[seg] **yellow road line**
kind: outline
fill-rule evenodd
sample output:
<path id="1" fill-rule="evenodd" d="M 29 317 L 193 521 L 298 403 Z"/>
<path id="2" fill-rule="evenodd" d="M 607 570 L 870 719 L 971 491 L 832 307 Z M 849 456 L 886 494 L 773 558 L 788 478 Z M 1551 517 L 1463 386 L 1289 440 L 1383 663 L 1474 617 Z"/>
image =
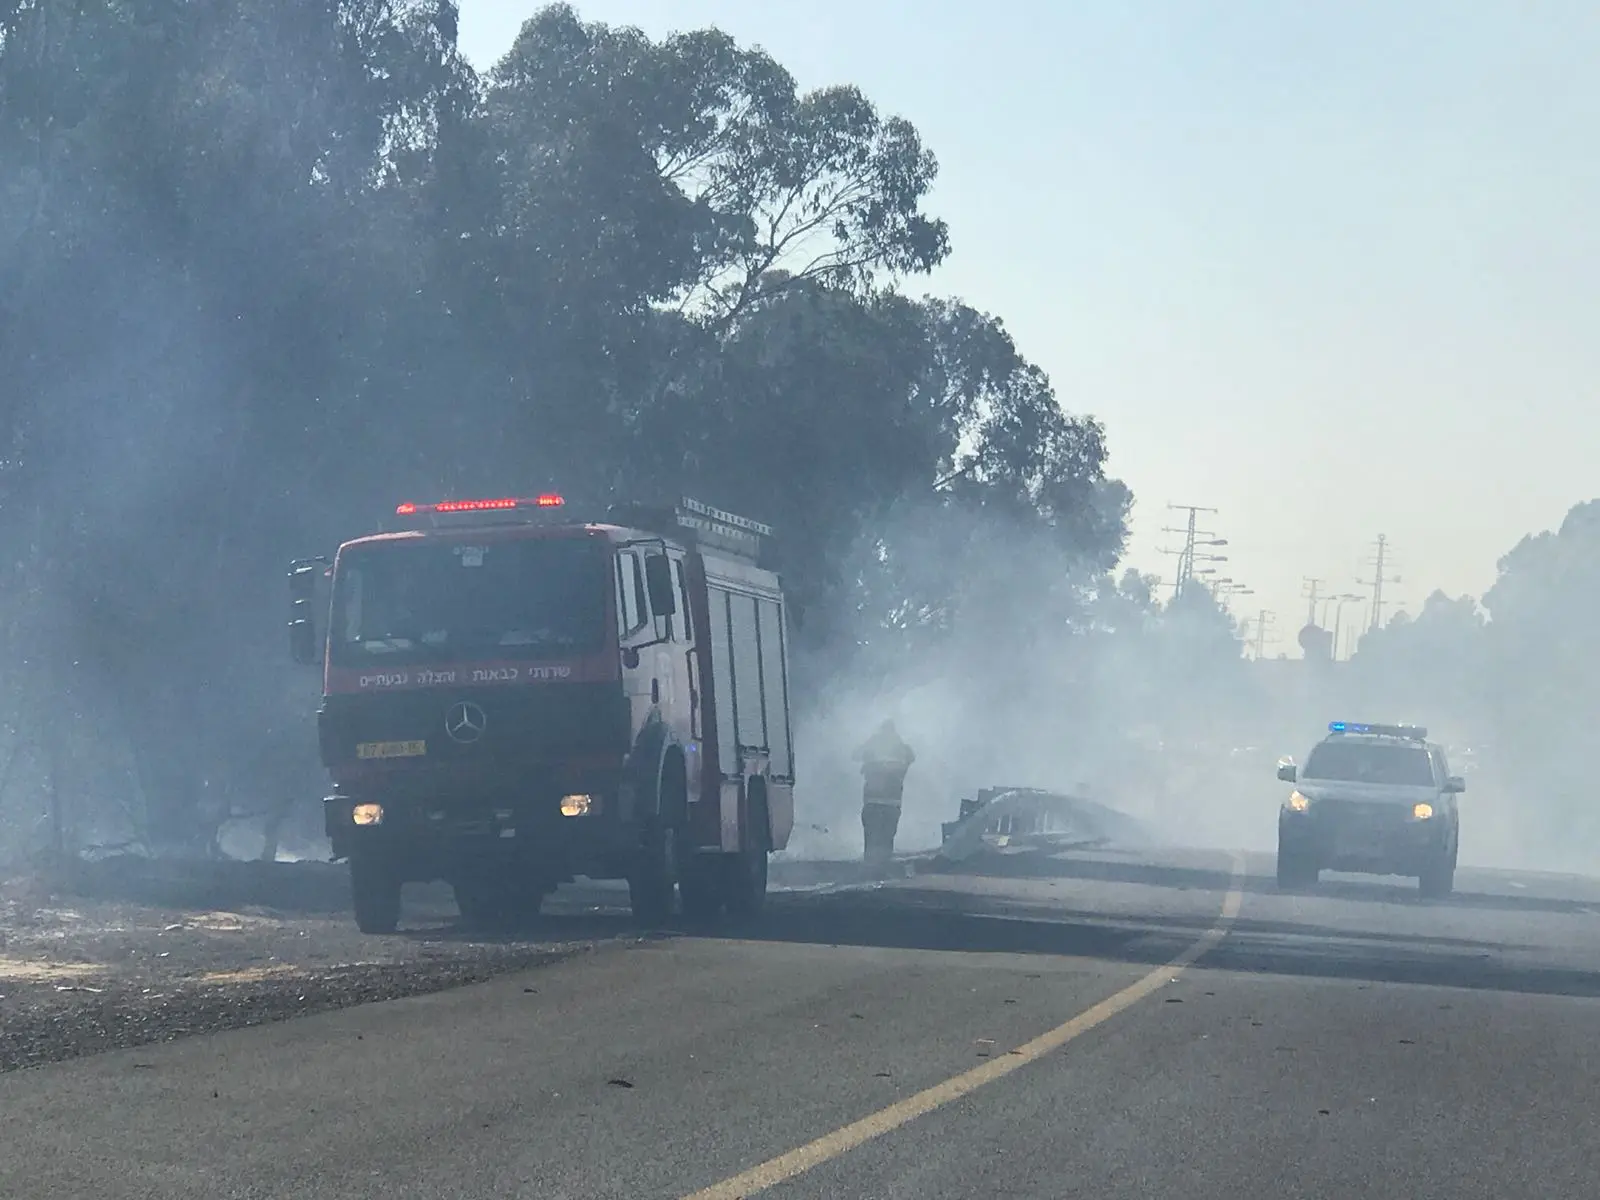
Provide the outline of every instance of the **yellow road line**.
<path id="1" fill-rule="evenodd" d="M 735 1176 L 687 1196 L 682 1200 L 742 1200 L 796 1177 L 863 1144 L 972 1093 L 1053 1052 L 1162 988 L 1223 940 L 1241 907 L 1245 862 L 1235 854 L 1230 885 L 1216 923 L 1182 954 L 1120 991 L 1012 1051 L 926 1089 Z"/>

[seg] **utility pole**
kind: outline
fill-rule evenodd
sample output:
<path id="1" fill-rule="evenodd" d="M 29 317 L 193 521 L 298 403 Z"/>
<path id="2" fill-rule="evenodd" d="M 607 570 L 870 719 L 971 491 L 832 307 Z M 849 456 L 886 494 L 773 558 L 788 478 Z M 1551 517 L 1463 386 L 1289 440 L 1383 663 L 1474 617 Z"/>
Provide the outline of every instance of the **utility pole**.
<path id="1" fill-rule="evenodd" d="M 1368 630 L 1380 628 L 1383 604 L 1383 588 L 1386 583 L 1400 583 L 1402 578 L 1398 575 L 1386 576 L 1385 571 L 1390 564 L 1386 534 L 1379 534 L 1376 543 L 1375 555 L 1367 564 L 1375 569 L 1372 581 L 1357 580 L 1358 584 L 1372 588 L 1372 606 Z"/>
<path id="2" fill-rule="evenodd" d="M 1173 583 L 1175 598 L 1182 593 L 1186 584 L 1192 581 L 1196 572 L 1196 548 L 1202 546 L 1227 546 L 1227 539 L 1219 539 L 1211 532 L 1198 529 L 1197 520 L 1200 513 L 1217 513 L 1216 509 L 1193 505 L 1168 504 L 1168 510 L 1188 513 L 1185 524 L 1180 527 L 1164 527 L 1162 533 L 1183 535 L 1182 548 L 1176 550 L 1166 549 L 1163 553 L 1176 556 L 1178 560 Z M 1200 556 L 1206 561 L 1226 561 L 1226 557 L 1218 555 Z"/>
<path id="3" fill-rule="evenodd" d="M 1319 587 L 1323 580 L 1314 578 L 1303 578 L 1303 594 L 1308 600 L 1308 608 L 1307 625 L 1317 626 L 1317 616 L 1316 607 L 1319 596 Z"/>
<path id="4" fill-rule="evenodd" d="M 1364 597 L 1353 593 L 1347 593 L 1334 597 L 1330 597 L 1327 602 L 1335 605 L 1335 613 L 1332 628 L 1334 637 L 1332 658 L 1338 661 L 1342 623 L 1342 610 L 1347 603 L 1363 601 Z M 1348 651 L 1345 657 L 1350 657 Z"/>
<path id="5" fill-rule="evenodd" d="M 1230 579 L 1225 581 L 1219 581 L 1220 586 L 1214 587 L 1214 593 L 1218 598 L 1219 605 L 1224 613 L 1230 613 L 1232 600 L 1237 597 L 1251 596 L 1255 594 L 1254 589 Z"/>
<path id="6" fill-rule="evenodd" d="M 1264 649 L 1267 642 L 1267 634 L 1268 628 L 1275 618 L 1275 614 L 1269 610 L 1262 609 L 1258 613 L 1255 624 L 1255 658 L 1260 661 L 1264 655 Z"/>

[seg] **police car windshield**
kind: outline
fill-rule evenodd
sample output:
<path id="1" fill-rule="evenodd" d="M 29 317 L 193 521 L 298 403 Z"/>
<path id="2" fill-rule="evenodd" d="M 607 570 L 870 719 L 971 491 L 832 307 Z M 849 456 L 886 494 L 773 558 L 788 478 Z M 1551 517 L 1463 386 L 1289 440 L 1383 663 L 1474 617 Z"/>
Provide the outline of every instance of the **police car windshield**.
<path id="1" fill-rule="evenodd" d="M 1425 747 L 1413 744 L 1356 741 L 1339 739 L 1322 742 L 1314 748 L 1302 774 L 1304 779 L 1406 786 L 1425 786 L 1434 783 L 1431 763 Z"/>
<path id="2" fill-rule="evenodd" d="M 334 661 L 342 664 L 411 663 L 465 657 L 481 660 L 567 658 L 595 652 L 603 647 L 608 577 L 604 547 L 582 538 L 545 538 L 481 542 L 425 541 L 378 543 L 343 553 L 334 587 L 331 648 Z"/>

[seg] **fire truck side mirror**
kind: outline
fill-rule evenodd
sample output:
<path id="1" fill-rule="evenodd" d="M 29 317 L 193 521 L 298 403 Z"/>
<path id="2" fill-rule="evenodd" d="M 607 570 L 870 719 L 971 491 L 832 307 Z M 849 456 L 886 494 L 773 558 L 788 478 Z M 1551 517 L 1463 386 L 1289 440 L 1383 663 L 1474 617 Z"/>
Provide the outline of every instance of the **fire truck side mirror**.
<path id="1" fill-rule="evenodd" d="M 291 619 L 289 623 L 291 659 L 298 664 L 315 665 L 320 659 L 313 605 L 319 568 L 326 561 L 321 559 L 296 560 L 291 566 L 288 577 L 291 602 Z"/>
<path id="2" fill-rule="evenodd" d="M 645 558 L 645 570 L 648 595 L 652 612 L 657 617 L 673 616 L 677 611 L 676 598 L 673 586 L 670 560 L 665 554 L 654 554 Z"/>
<path id="3" fill-rule="evenodd" d="M 312 602 L 305 598 L 292 600 L 289 628 L 291 656 L 294 662 L 303 665 L 315 665 L 319 659 L 315 623 L 312 613 Z"/>

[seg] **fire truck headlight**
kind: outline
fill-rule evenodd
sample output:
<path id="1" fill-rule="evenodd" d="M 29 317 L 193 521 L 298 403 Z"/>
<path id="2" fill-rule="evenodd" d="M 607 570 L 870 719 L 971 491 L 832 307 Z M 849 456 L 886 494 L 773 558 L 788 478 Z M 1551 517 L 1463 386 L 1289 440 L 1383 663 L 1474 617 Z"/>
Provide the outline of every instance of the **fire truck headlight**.
<path id="1" fill-rule="evenodd" d="M 384 814 L 382 804 L 368 802 L 356 804 L 352 810 L 352 822 L 358 826 L 376 826 L 382 823 Z"/>
<path id="2" fill-rule="evenodd" d="M 593 797 L 586 794 L 572 794 L 562 797 L 560 805 L 560 812 L 565 817 L 579 817 L 589 814 L 593 808 Z"/>

